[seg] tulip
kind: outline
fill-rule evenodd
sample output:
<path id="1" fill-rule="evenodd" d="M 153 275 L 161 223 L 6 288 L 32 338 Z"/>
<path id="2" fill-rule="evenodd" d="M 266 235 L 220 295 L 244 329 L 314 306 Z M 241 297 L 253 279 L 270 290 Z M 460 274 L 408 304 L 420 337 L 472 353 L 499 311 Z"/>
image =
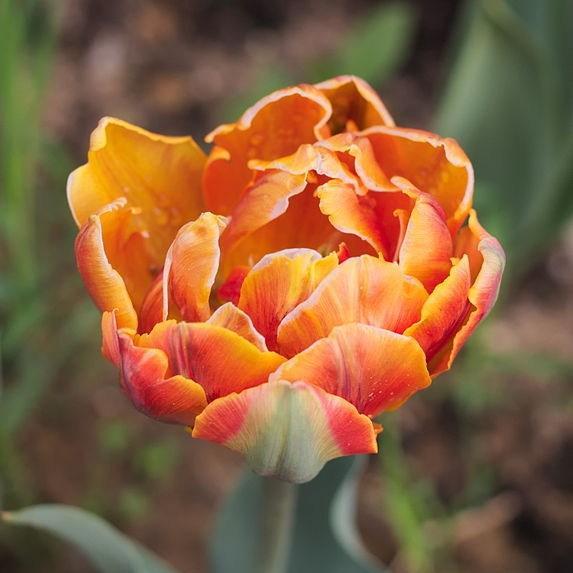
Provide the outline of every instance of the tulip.
<path id="1" fill-rule="evenodd" d="M 496 300 L 505 260 L 499 242 L 482 228 L 472 207 L 474 177 L 471 163 L 455 141 L 416 129 L 398 128 L 372 88 L 356 77 L 340 77 L 315 85 L 301 85 L 276 91 L 249 108 L 236 123 L 220 126 L 205 138 L 212 146 L 208 157 L 190 137 L 163 137 L 116 119 L 104 118 L 92 135 L 87 163 L 69 175 L 68 196 L 71 211 L 80 229 L 75 246 L 78 268 L 89 293 L 102 313 L 103 353 L 120 371 L 121 386 L 136 408 L 153 419 L 187 426 L 193 437 L 220 443 L 243 454 L 255 472 L 299 483 L 312 479 L 328 460 L 346 455 L 377 452 L 378 415 L 396 408 L 446 370 Z"/>

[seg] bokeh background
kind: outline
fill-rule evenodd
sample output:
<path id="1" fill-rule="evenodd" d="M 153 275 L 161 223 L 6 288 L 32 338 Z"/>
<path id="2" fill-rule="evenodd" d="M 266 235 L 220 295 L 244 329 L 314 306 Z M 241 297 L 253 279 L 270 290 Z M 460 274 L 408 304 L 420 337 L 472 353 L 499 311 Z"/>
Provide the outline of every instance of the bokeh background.
<path id="1" fill-rule="evenodd" d="M 65 202 L 66 174 L 85 160 L 89 135 L 101 116 L 113 115 L 167 134 L 191 134 L 198 140 L 220 122 L 234 119 L 248 105 L 272 89 L 303 81 L 312 83 L 343 72 L 361 75 L 379 91 L 398 124 L 429 129 L 458 138 L 476 165 L 476 200 L 483 222 L 508 248 L 508 267 L 498 307 L 451 371 L 397 412 L 385 415 L 380 456 L 371 459 L 360 489 L 359 526 L 370 550 L 396 573 L 569 573 L 573 568 L 573 221 L 573 3 L 569 0 L 416 0 L 397 2 L 366 0 L 60 0 L 0 0 L 0 336 L 2 393 L 0 397 L 0 491 L 2 508 L 13 509 L 40 501 L 74 504 L 97 512 L 186 572 L 207 573 L 207 545 L 215 513 L 243 469 L 239 458 L 217 446 L 192 440 L 182 431 L 152 422 L 134 412 L 117 388 L 116 373 L 99 355 L 99 316 L 84 291 L 74 267 L 73 242 L 76 231 Z M 88 572 L 89 567 L 77 553 L 46 536 L 0 526 L 0 571 L 8 573 Z"/>

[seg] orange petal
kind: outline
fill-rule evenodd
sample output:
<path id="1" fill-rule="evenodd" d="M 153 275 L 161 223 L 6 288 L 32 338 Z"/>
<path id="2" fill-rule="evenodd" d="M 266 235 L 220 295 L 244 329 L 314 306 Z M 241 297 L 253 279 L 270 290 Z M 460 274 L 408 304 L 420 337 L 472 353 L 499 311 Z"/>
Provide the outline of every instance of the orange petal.
<path id="1" fill-rule="evenodd" d="M 207 136 L 206 140 L 215 144 L 205 169 L 203 181 L 203 188 L 206 206 L 209 210 L 228 216 L 237 203 L 243 191 L 252 179 L 252 172 L 247 165 L 250 159 L 268 160 L 291 154 L 303 143 L 310 143 L 317 140 L 331 112 L 330 102 L 317 90 L 309 85 L 301 85 L 277 91 L 262 99 L 244 113 L 237 123 L 221 126 Z"/>
<path id="2" fill-rule="evenodd" d="M 416 191 L 417 196 L 414 207 L 409 217 L 399 252 L 399 264 L 404 273 L 418 278 L 429 292 L 447 277 L 451 266 L 451 258 L 453 254 L 453 248 L 451 236 L 446 223 L 444 211 L 433 197 L 426 193 L 420 193 Z M 392 179 L 399 186 L 409 187 L 408 183 L 397 178 Z"/>
<path id="3" fill-rule="evenodd" d="M 460 232 L 460 241 L 453 250 L 463 258 L 452 269 L 449 277 L 435 289 L 423 311 L 422 320 L 406 332 L 417 339 L 426 352 L 432 376 L 436 376 L 450 368 L 456 356 L 477 326 L 490 311 L 496 300 L 505 264 L 505 255 L 498 241 L 483 229 L 478 222 L 475 211 L 470 211 L 469 226 Z"/>
<path id="4" fill-rule="evenodd" d="M 450 138 L 443 139 L 432 133 L 411 129 L 387 127 L 373 127 L 361 133 L 360 137 L 366 136 L 371 144 L 377 163 L 389 179 L 395 176 L 403 177 L 411 182 L 414 186 L 436 198 L 445 211 L 450 231 L 453 236 L 465 219 L 471 207 L 473 193 L 474 175 L 470 161 L 456 142 Z"/>
<path id="5" fill-rule="evenodd" d="M 146 260 L 142 261 L 141 236 L 130 228 L 130 213 L 124 201 L 119 200 L 101 210 L 99 214 L 91 216 L 81 229 L 76 239 L 75 246 L 76 259 L 79 271 L 90 295 L 100 310 L 105 311 L 117 310 L 117 320 L 120 327 L 128 327 L 136 329 L 138 321 L 135 304 L 140 303 L 152 279 L 146 272 Z M 132 285 L 131 293 L 127 286 Z"/>
<path id="6" fill-rule="evenodd" d="M 354 124 L 358 130 L 377 125 L 383 125 L 394 126 L 394 121 L 375 91 L 364 81 L 354 76 L 339 76 L 315 85 L 331 102 L 333 111 L 329 123 L 330 130 L 332 134 L 346 130 L 349 123 Z"/>
<path id="7" fill-rule="evenodd" d="M 471 279 L 468 260 L 466 255 L 452 267 L 448 277 L 433 290 L 422 309 L 421 319 L 406 330 L 405 334 L 416 339 L 426 354 L 427 360 L 430 365 L 430 371 L 434 376 L 438 373 L 434 366 L 433 359 L 452 338 L 466 319 L 471 306 L 468 300 L 468 292 L 471 285 Z"/>
<path id="8" fill-rule="evenodd" d="M 338 265 L 338 257 L 334 252 L 323 259 L 318 252 L 308 249 L 290 249 L 264 256 L 252 269 L 243 282 L 238 306 L 250 315 L 256 328 L 265 338 L 270 349 L 276 349 L 276 331 L 281 320 L 298 304 L 307 298 L 324 278 L 329 273 Z"/>
<path id="9" fill-rule="evenodd" d="M 179 231 L 166 256 L 163 277 L 163 319 L 167 319 L 168 313 L 169 293 L 172 293 L 173 300 L 179 309 L 183 318 L 188 321 L 205 321 L 211 314 L 209 302 L 211 291 L 219 266 L 220 253 L 219 246 L 219 238 L 226 225 L 226 219 L 209 213 L 203 213 L 198 219 L 183 226 Z"/>
<path id="10" fill-rule="evenodd" d="M 269 375 L 284 361 L 283 357 L 273 352 L 265 352 L 235 332 L 213 324 L 166 321 L 158 325 L 148 334 L 141 335 L 137 340 L 138 345 L 162 350 L 169 358 L 169 370 L 171 374 L 178 374 L 195 381 L 202 386 L 209 401 L 236 391 L 261 384 L 267 381 Z"/>
<path id="11" fill-rule="evenodd" d="M 397 209 L 408 209 L 411 201 L 408 197 L 399 192 L 387 193 L 368 193 L 364 195 L 357 194 L 351 186 L 337 180 L 331 180 L 317 188 L 316 194 L 320 201 L 320 208 L 322 213 L 327 216 L 331 224 L 342 233 L 355 235 L 367 243 L 386 260 L 392 261 L 401 236 L 400 227 L 400 221 L 396 216 Z"/>
<path id="12" fill-rule="evenodd" d="M 206 322 L 216 326 L 221 326 L 238 334 L 250 342 L 260 350 L 264 352 L 268 350 L 263 336 L 256 330 L 250 317 L 244 312 L 233 304 L 229 302 L 223 305 L 216 310 Z"/>
<path id="13" fill-rule="evenodd" d="M 233 211 L 231 221 L 222 238 L 222 244 L 224 248 L 230 248 L 246 237 L 286 212 L 289 206 L 289 199 L 303 191 L 306 187 L 306 175 L 296 175 L 276 170 L 270 170 L 261 175 L 252 185 Z"/>
<path id="14" fill-rule="evenodd" d="M 68 179 L 68 199 L 75 221 L 81 226 L 94 214 L 106 205 L 123 196 L 127 205 L 134 208 L 134 224 L 147 238 L 145 245 L 150 265 L 161 269 L 164 256 L 178 229 L 183 223 L 198 216 L 202 210 L 200 189 L 201 175 L 205 162 L 205 155 L 190 137 L 164 137 L 116 119 L 104 118 L 92 134 L 88 162 L 74 171 Z"/>
<path id="15" fill-rule="evenodd" d="M 163 271 L 157 275 L 144 299 L 139 312 L 138 331 L 140 333 L 150 332 L 156 324 L 163 320 Z"/>
<path id="16" fill-rule="evenodd" d="M 264 476 L 274 476 L 287 481 L 301 483 L 308 481 L 317 475 L 327 461 L 340 456 L 376 452 L 377 448 L 374 426 L 368 417 L 359 414 L 355 407 L 341 398 L 327 393 L 318 387 L 300 382 L 292 383 L 276 381 L 219 399 L 208 406 L 196 420 L 192 436 L 219 443 L 243 454 L 254 471 Z"/>
<path id="17" fill-rule="evenodd" d="M 375 327 L 362 324 L 349 324 L 335 327 L 327 338 L 320 339 L 311 346 L 285 363 L 271 376 L 271 380 L 303 381 L 321 387 L 327 392 L 341 397 L 354 405 L 360 413 L 375 416 L 386 410 L 398 407 L 414 393 L 430 384 L 424 352 L 412 338 Z"/>
<path id="18" fill-rule="evenodd" d="M 443 360 L 435 365 L 435 370 L 446 369 L 450 368 L 456 356 L 478 325 L 490 312 L 497 298 L 505 265 L 505 254 L 499 242 L 492 236 L 479 224 L 476 213 L 472 209 L 469 219 L 469 229 L 475 237 L 478 246 L 474 250 L 472 244 L 465 253 L 469 257 L 470 269 L 476 267 L 481 260 L 481 267 L 468 293 L 468 299 L 473 307 L 466 321 L 454 337 L 451 346 L 451 352 L 443 356 Z"/>
<path id="19" fill-rule="evenodd" d="M 328 275 L 308 299 L 297 306 L 283 319 L 278 329 L 278 346 L 283 355 L 292 356 L 301 351 L 317 340 L 328 336 L 335 326 L 356 322 L 367 324 L 400 333 L 420 318 L 421 309 L 427 297 L 425 289 L 417 279 L 404 275 L 400 270 L 397 264 L 383 261 L 371 256 L 365 255 L 350 259 L 341 264 Z"/>
<path id="20" fill-rule="evenodd" d="M 202 411 L 207 404 L 204 389 L 198 384 L 189 378 L 179 375 L 169 375 L 168 359 L 166 354 L 161 350 L 154 348 L 143 348 L 135 345 L 131 337 L 126 333 L 120 331 L 117 335 L 121 361 L 120 365 L 122 385 L 124 390 L 138 410 L 147 415 L 160 421 L 188 425 L 193 423 L 196 415 Z"/>

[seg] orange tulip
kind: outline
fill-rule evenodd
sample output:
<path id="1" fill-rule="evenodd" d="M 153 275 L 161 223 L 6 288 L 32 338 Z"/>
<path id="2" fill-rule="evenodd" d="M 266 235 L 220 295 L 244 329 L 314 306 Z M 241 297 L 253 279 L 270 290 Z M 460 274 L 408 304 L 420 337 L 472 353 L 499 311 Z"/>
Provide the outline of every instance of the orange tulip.
<path id="1" fill-rule="evenodd" d="M 397 127 L 370 86 L 355 77 L 340 77 L 315 85 L 302 85 L 278 91 L 262 99 L 233 124 L 223 125 L 206 137 L 213 145 L 208 158 L 189 137 L 163 137 L 114 119 L 103 119 L 93 134 L 87 163 L 72 173 L 67 184 L 70 207 L 80 230 L 76 243 L 77 266 L 90 294 L 102 312 L 103 352 L 121 371 L 121 385 L 138 410 L 156 419 L 189 426 L 194 437 L 211 440 L 243 453 L 255 471 L 295 482 L 309 481 L 332 457 L 377 451 L 376 436 L 381 427 L 372 420 L 382 412 L 397 407 L 450 366 L 459 350 L 496 301 L 505 258 L 499 243 L 481 227 L 471 206 L 474 180 L 471 164 L 456 142 L 422 131 Z"/>

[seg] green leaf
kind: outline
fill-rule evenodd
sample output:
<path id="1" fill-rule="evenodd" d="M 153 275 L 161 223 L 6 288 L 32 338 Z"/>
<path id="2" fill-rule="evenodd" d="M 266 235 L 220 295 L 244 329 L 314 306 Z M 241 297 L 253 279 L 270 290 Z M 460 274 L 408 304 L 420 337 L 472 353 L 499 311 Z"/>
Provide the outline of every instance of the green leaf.
<path id="1" fill-rule="evenodd" d="M 33 506 L 19 511 L 2 513 L 2 521 L 11 525 L 29 526 L 49 532 L 77 547 L 100 573 L 175 573 L 175 570 L 140 545 L 130 539 L 100 518 L 81 509 L 63 505 L 54 504 Z"/>
<path id="2" fill-rule="evenodd" d="M 355 494 L 356 480 L 363 464 L 363 458 L 339 458 L 328 463 L 314 480 L 299 486 L 293 525 L 294 530 L 287 573 L 315 573 L 322 570 L 331 573 L 381 573 L 382 571 L 362 546 L 355 527 Z M 267 479 L 247 471 L 219 515 L 211 548 L 213 571 L 217 573 L 252 573 L 256 571 L 260 553 L 258 542 L 262 539 L 261 530 L 263 495 L 263 480 Z"/>
<path id="3" fill-rule="evenodd" d="M 475 166 L 477 187 L 476 202 L 481 218 L 501 239 L 508 252 L 508 270 L 526 270 L 534 253 L 548 237 L 555 237 L 562 224 L 573 212 L 568 190 L 557 172 L 562 172 L 573 114 L 570 65 L 573 54 L 571 35 L 564 23 L 573 19 L 573 4 L 568 0 L 554 0 L 543 2 L 536 0 L 482 0 L 472 5 L 469 17 L 464 18 L 457 38 L 463 41 L 448 80 L 438 116 L 436 130 L 444 135 L 457 137 Z"/>

